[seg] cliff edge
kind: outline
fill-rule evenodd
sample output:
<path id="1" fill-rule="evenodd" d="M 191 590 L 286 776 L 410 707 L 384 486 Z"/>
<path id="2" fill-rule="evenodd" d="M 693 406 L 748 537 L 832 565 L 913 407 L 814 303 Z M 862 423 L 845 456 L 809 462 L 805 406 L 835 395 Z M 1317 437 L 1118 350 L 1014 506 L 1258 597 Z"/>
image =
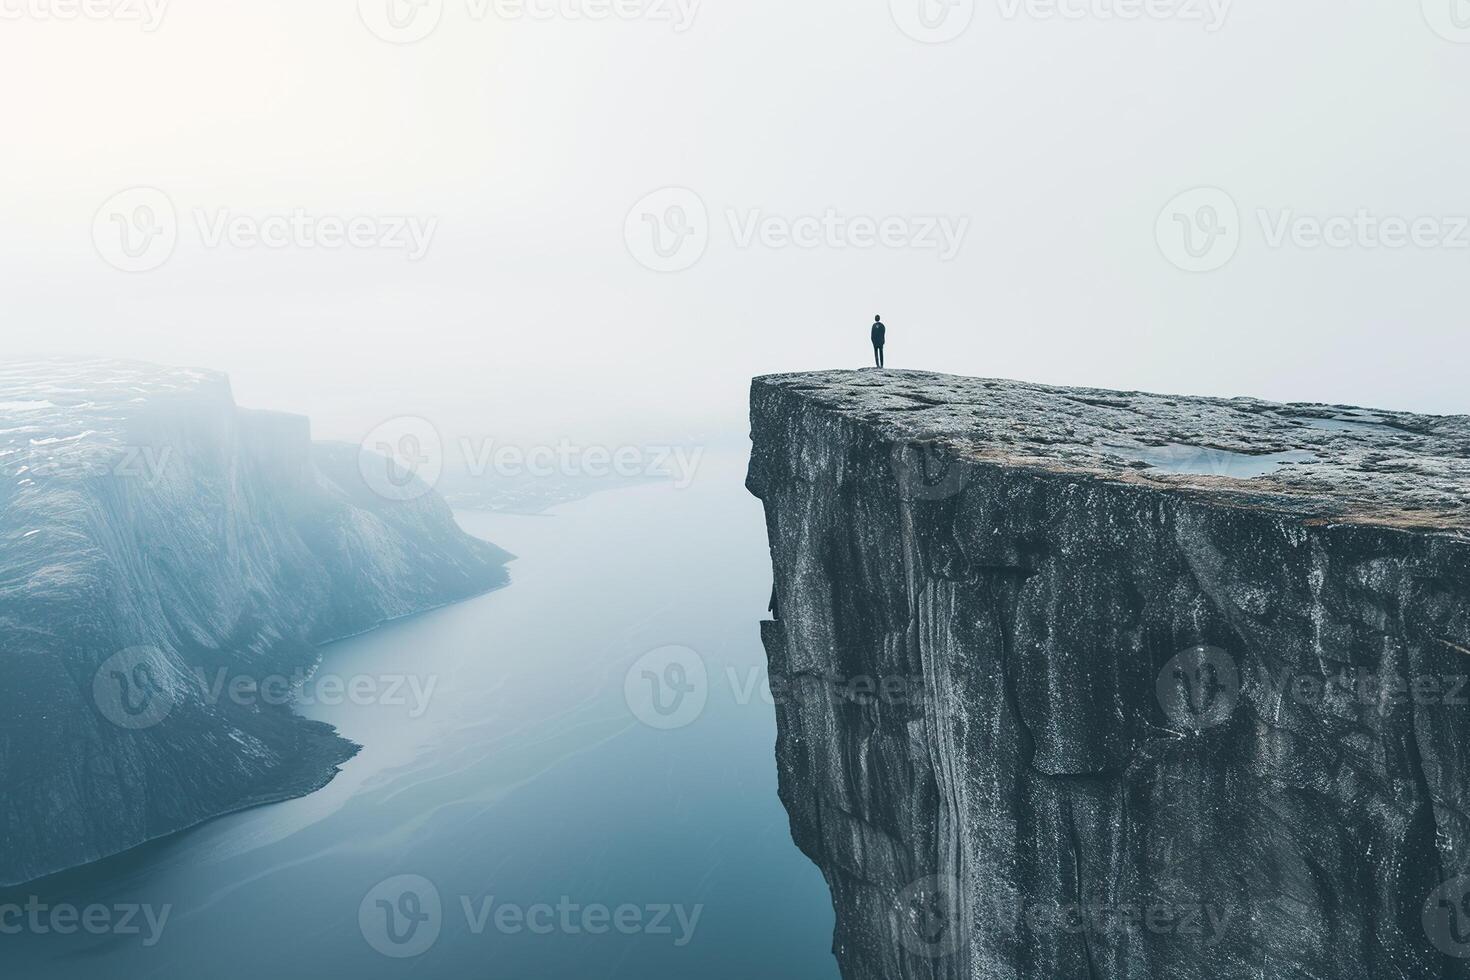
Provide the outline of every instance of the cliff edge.
<path id="1" fill-rule="evenodd" d="M 766 376 L 753 382 L 750 490 L 764 502 L 775 577 L 776 617 L 762 626 L 777 703 L 779 783 L 797 844 L 826 874 L 837 913 L 834 951 L 847 980 L 934 978 L 1037 980 L 1252 977 L 1270 980 L 1470 977 L 1470 420 L 1332 406 L 1068 389 L 898 370 Z"/>

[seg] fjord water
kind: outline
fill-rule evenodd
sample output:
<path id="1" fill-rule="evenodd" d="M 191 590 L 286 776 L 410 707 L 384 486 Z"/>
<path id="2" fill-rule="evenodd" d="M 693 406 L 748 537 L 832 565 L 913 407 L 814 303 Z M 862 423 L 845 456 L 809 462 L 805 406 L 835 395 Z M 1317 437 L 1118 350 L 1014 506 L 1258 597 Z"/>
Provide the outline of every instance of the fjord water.
<path id="1" fill-rule="evenodd" d="M 510 587 L 327 647 L 320 677 L 367 678 L 378 684 L 376 702 L 302 704 L 301 713 L 333 724 L 364 748 L 330 786 L 312 796 L 223 818 L 129 854 L 0 895 L 0 902 L 43 907 L 38 920 L 0 933 L 0 966 L 6 976 L 59 978 L 208 976 L 214 980 L 314 977 L 595 978 L 833 978 L 831 902 L 819 873 L 795 848 L 775 789 L 774 710 L 767 696 L 757 627 L 771 588 L 761 508 L 741 487 L 741 459 L 707 457 L 690 488 L 661 484 L 599 494 L 536 517 L 461 512 L 461 525 L 517 554 Z M 688 727 L 664 731 L 643 723 L 627 705 L 624 677 L 644 653 L 671 645 L 688 647 L 708 666 L 707 705 Z M 59 934 L 50 927 L 50 909 L 106 905 L 111 923 L 140 905 L 165 920 L 154 945 L 146 913 L 135 913 L 136 934 Z M 428 889 L 439 899 L 439 914 L 401 949 L 385 938 L 387 912 L 429 916 Z M 403 675 L 409 680 L 391 697 L 387 685 Z M 405 900 L 400 875 L 419 889 Z"/>

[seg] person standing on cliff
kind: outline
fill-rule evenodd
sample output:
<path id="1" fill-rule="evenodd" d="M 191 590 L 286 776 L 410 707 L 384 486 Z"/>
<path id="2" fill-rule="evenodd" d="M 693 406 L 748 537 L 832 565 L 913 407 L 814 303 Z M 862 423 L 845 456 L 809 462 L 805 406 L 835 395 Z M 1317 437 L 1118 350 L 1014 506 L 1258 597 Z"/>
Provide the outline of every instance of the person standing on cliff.
<path id="1" fill-rule="evenodd" d="M 871 338 L 874 349 L 876 366 L 880 368 L 884 367 L 884 350 L 886 334 L 886 327 L 881 320 L 881 315 L 875 317 L 875 321 L 871 330 Z"/>

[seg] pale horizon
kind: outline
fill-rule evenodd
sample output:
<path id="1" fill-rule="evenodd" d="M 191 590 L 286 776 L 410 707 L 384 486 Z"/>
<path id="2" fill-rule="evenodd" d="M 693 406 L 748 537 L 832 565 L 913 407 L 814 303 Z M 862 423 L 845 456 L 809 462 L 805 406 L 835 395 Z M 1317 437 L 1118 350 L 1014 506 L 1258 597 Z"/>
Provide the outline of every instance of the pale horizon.
<path id="1" fill-rule="evenodd" d="M 889 366 L 1090 387 L 1350 404 L 1437 413 L 1465 411 L 1454 361 L 1470 235 L 1454 229 L 1469 207 L 1458 165 L 1468 149 L 1456 97 L 1470 80 L 1470 46 L 1446 38 L 1417 3 L 1390 10 L 1177 3 L 1162 17 L 1120 21 L 1103 7 L 959 3 L 953 40 L 926 44 L 901 4 L 634 3 L 635 17 L 535 19 L 518 6 L 443 3 L 436 29 L 415 44 L 391 44 L 373 33 L 374 3 L 220 5 L 172 0 L 152 31 L 132 21 L 9 17 L 0 36 L 0 77 L 9 83 L 7 168 L 15 193 L 4 208 L 7 346 L 12 353 L 119 356 L 228 372 L 243 405 L 308 413 L 322 434 L 340 438 L 400 412 L 538 438 L 741 430 L 748 379 L 758 374 L 867 365 L 866 325 L 880 312 L 889 324 Z M 100 253 L 92 232 L 104 204 L 137 187 L 162 190 L 178 217 L 170 257 L 151 271 L 121 272 Z M 226 225 L 300 215 L 315 220 L 417 221 L 432 232 L 421 255 L 405 231 L 403 248 L 233 245 Z M 1190 273 L 1162 252 L 1157 230 L 1178 195 L 1196 188 L 1222 188 L 1239 211 L 1227 264 Z M 689 267 L 657 272 L 632 247 L 649 194 L 656 209 L 698 199 L 701 251 Z M 1433 246 L 1301 245 L 1300 223 L 1360 215 L 1376 221 L 1435 219 Z M 901 222 L 887 246 L 880 228 L 891 217 Z"/>

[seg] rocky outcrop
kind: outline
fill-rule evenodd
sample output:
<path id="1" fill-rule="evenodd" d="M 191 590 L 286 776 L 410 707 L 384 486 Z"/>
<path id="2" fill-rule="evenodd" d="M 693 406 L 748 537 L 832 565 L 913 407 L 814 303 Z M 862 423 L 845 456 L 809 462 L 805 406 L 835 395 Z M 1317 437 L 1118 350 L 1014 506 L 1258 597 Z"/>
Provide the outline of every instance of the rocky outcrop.
<path id="1" fill-rule="evenodd" d="M 838 914 L 834 950 L 847 980 L 938 978 L 1025 980 L 1265 978 L 1269 980 L 1413 980 L 1470 976 L 1470 420 L 1351 409 L 1082 390 L 894 371 L 760 377 L 752 387 L 753 453 L 747 485 L 765 504 L 779 616 L 762 626 L 778 710 L 780 787 L 797 843 L 826 874 Z"/>
<path id="2" fill-rule="evenodd" d="M 447 506 L 429 491 L 380 496 L 364 476 L 388 460 L 361 456 L 357 446 L 312 443 L 306 418 L 238 409 L 223 375 L 114 362 L 49 361 L 9 364 L 0 373 L 0 761 L 0 884 L 14 884 L 103 857 L 233 810 L 303 794 L 324 785 L 357 749 L 326 726 L 304 720 L 262 685 L 305 674 L 317 665 L 316 645 L 504 584 L 506 553 L 459 531 Z"/>

